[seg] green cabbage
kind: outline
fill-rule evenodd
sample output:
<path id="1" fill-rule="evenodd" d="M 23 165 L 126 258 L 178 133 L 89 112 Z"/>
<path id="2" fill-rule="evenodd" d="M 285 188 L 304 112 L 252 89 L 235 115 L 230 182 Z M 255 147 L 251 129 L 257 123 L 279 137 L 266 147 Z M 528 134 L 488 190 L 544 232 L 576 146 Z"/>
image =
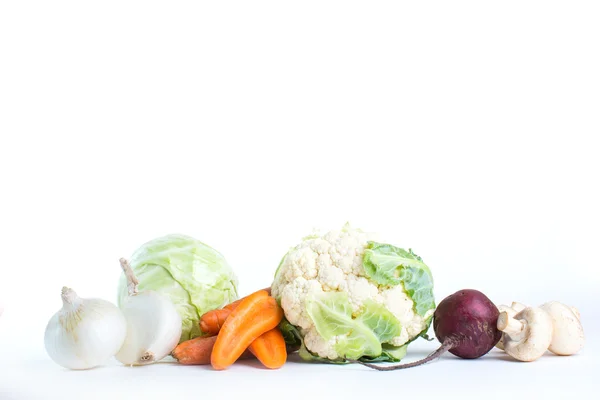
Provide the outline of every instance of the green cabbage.
<path id="1" fill-rule="evenodd" d="M 182 333 L 180 341 L 191 339 L 202 335 L 199 325 L 200 316 L 208 311 L 220 308 L 238 298 L 237 286 L 238 282 L 232 269 L 220 253 L 203 243 L 193 238 L 182 235 L 169 235 L 152 240 L 144 244 L 134 253 L 129 261 L 139 282 L 138 291 L 153 290 L 167 296 L 174 304 L 182 318 Z M 125 276 L 122 273 L 118 289 L 118 302 L 120 306 L 128 294 Z"/>

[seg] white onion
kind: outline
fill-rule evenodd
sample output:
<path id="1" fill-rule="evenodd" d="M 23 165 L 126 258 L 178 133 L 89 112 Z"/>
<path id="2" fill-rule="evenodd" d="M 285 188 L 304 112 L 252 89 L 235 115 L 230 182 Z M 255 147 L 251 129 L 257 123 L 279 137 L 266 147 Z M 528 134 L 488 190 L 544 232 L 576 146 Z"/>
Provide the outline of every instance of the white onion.
<path id="1" fill-rule="evenodd" d="M 107 301 L 100 299 L 81 299 L 71 288 L 63 287 L 62 292 L 63 307 L 50 320 L 47 325 L 44 338 L 46 351 L 52 360 L 63 367 L 71 369 L 89 369 L 103 364 L 119 351 L 124 341 L 126 333 L 126 322 L 123 314 L 118 307 Z"/>
<path id="2" fill-rule="evenodd" d="M 137 292 L 137 280 L 126 260 L 121 259 L 121 264 L 128 281 L 129 295 L 120 307 L 127 322 L 127 335 L 121 348 L 115 356 L 117 360 L 126 365 L 140 365 L 149 364 L 160 360 L 169 354 L 179 343 L 182 327 L 181 317 L 172 303 L 168 298 L 154 291 Z"/>

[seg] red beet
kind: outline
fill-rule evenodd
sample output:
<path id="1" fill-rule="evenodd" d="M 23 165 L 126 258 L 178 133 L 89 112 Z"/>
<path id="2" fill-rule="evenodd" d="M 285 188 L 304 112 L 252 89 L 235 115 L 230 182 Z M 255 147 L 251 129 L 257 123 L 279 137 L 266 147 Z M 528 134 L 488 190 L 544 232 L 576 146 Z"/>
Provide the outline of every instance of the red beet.
<path id="1" fill-rule="evenodd" d="M 387 367 L 383 367 L 359 362 L 371 368 L 384 371 L 409 368 L 424 364 L 440 356 L 447 351 L 461 358 L 470 359 L 481 357 L 490 351 L 501 338 L 502 332 L 498 330 L 496 325 L 499 314 L 497 307 L 491 302 L 489 298 L 479 291 L 470 289 L 465 289 L 452 294 L 441 301 L 434 312 L 433 323 L 435 335 L 442 344 L 437 350 L 424 359 L 411 363 Z"/>
<path id="2" fill-rule="evenodd" d="M 502 332 L 497 329 L 497 321 L 499 314 L 497 307 L 482 293 L 476 290 L 466 289 L 450 295 L 439 303 L 434 314 L 433 324 L 435 335 L 441 343 L 453 342 L 453 346 L 447 351 L 461 358 L 472 359 L 483 356 L 493 348 L 501 338 Z"/>

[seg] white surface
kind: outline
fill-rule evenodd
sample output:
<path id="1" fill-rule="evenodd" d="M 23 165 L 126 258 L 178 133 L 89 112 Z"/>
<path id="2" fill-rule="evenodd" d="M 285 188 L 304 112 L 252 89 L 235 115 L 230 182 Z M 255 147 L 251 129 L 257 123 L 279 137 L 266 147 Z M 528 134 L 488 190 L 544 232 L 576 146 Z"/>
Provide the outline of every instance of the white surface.
<path id="1" fill-rule="evenodd" d="M 242 361 L 225 371 L 215 371 L 206 366 L 181 366 L 170 362 L 144 367 L 124 367 L 115 362 L 105 367 L 89 371 L 68 371 L 57 367 L 40 352 L 15 355 L 10 369 L 5 364 L 0 371 L 6 382 L 0 390 L 0 399 L 106 399 L 115 396 L 119 398 L 178 398 L 223 396 L 230 398 L 261 395 L 296 399 L 311 397 L 375 398 L 390 395 L 403 397 L 465 399 L 474 398 L 504 399 L 508 397 L 517 399 L 534 398 L 576 398 L 591 399 L 599 388 L 597 355 L 599 350 L 598 341 L 594 339 L 580 356 L 560 357 L 549 354 L 532 364 L 513 361 L 498 350 L 494 350 L 486 356 L 477 360 L 461 360 L 449 355 L 422 367 L 399 371 L 379 372 L 356 365 L 336 366 L 301 363 L 295 356 L 281 370 L 264 370 L 257 361 Z M 435 348 L 435 344 L 422 341 L 411 348 L 407 362 L 423 357 Z M 600 332 L 597 324 L 589 334 L 596 337 Z"/>
<path id="2" fill-rule="evenodd" d="M 0 399 L 96 398 L 173 395 L 248 394 L 250 390 L 275 396 L 303 397 L 334 393 L 349 398 L 370 394 L 444 393 L 444 397 L 524 397 L 526 393 L 543 393 L 547 398 L 588 397 L 597 389 L 598 318 L 599 160 L 595 138 L 600 130 L 599 6 L 597 2 L 422 2 L 408 5 L 397 2 L 211 2 L 18 2 L 0 2 L 0 168 L 2 191 L 0 202 L 0 301 L 6 310 L 0 318 Z M 496 354 L 474 362 L 447 357 L 423 368 L 382 374 L 356 366 L 340 367 L 289 363 L 280 371 L 266 371 L 244 363 L 219 373 L 202 368 L 161 365 L 131 369 L 115 365 L 87 372 L 64 371 L 49 360 L 43 349 L 43 330 L 48 319 L 60 307 L 59 288 L 69 284 L 83 296 L 115 299 L 119 257 L 129 255 L 145 241 L 172 231 L 192 235 L 222 251 L 238 273 L 242 294 L 268 285 L 283 253 L 314 227 L 335 228 L 346 222 L 378 233 L 389 242 L 416 250 L 435 273 L 437 300 L 461 288 L 478 288 L 499 304 L 517 300 L 534 304 L 555 299 L 580 307 L 589 343 L 577 358 L 546 357 L 530 364 L 509 362 Z M 435 342 L 411 346 L 409 359 L 417 358 L 435 347 Z"/>

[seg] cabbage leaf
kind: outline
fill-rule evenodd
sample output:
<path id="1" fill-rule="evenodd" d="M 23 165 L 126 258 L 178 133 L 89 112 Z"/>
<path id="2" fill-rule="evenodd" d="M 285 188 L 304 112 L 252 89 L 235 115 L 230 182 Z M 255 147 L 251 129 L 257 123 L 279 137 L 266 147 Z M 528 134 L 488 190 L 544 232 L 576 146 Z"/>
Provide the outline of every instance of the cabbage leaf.
<path id="1" fill-rule="evenodd" d="M 180 342 L 203 335 L 199 327 L 200 316 L 209 311 L 223 307 L 239 297 L 237 291 L 238 281 L 232 269 L 221 254 L 209 246 L 193 238 L 183 235 L 167 235 L 143 244 L 132 256 L 129 262 L 139 282 L 138 291 L 151 290 L 164 294 L 172 301 L 182 318 L 182 334 Z M 120 306 L 127 295 L 126 279 L 122 273 L 119 283 L 118 294 L 118 302 Z"/>

